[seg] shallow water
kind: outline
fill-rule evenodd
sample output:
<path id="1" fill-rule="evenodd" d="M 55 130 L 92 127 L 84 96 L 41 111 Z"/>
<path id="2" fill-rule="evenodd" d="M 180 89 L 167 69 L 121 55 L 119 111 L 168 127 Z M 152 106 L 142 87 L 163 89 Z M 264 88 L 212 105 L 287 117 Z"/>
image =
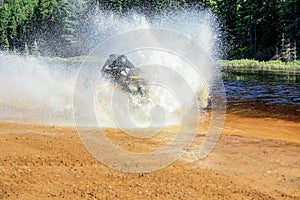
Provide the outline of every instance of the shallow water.
<path id="1" fill-rule="evenodd" d="M 261 82 L 253 82 L 233 80 L 225 80 L 224 84 L 226 91 L 227 99 L 232 102 L 237 101 L 257 101 L 262 102 L 266 104 L 292 104 L 300 106 L 300 84 L 275 83 Z"/>
<path id="2" fill-rule="evenodd" d="M 223 73 L 223 77 L 227 100 L 227 113 L 234 113 L 243 116 L 248 116 L 261 118 L 275 118 L 293 121 L 300 122 L 300 90 L 299 75 L 291 73 L 277 73 L 275 74 L 271 72 L 245 73 L 238 73 L 227 71 L 229 72 Z"/>

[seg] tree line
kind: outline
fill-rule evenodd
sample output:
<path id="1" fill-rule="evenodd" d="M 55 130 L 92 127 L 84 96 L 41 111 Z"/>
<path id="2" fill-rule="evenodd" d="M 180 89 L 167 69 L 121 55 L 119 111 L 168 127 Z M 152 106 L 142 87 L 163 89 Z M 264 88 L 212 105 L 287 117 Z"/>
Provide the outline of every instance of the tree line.
<path id="1" fill-rule="evenodd" d="M 89 26 L 85 23 L 88 19 L 93 17 L 93 14 L 103 9 L 112 11 L 121 14 L 134 10 L 149 15 L 156 13 L 189 8 L 198 9 L 204 9 L 208 8 L 218 16 L 224 39 L 224 44 L 228 47 L 227 52 L 227 59 L 231 59 L 252 58 L 262 60 L 268 60 L 273 58 L 281 47 L 282 39 L 296 46 L 300 46 L 300 0 L 266 0 L 262 1 L 254 0 L 149 0 L 145 1 L 141 0 L 4 0 L 0 6 L 0 50 L 25 54 L 30 54 L 67 57 L 79 55 L 86 53 L 89 49 L 78 29 L 86 29 L 88 32 Z"/>

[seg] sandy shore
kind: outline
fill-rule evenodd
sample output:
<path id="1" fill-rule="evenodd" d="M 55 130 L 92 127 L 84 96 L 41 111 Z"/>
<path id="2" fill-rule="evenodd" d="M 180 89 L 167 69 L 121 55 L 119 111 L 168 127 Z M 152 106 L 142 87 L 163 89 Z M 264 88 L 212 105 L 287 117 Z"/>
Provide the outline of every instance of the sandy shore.
<path id="1" fill-rule="evenodd" d="M 198 160 L 197 155 L 203 136 L 200 132 L 184 157 L 166 168 L 151 173 L 141 174 L 133 174 L 117 171 L 103 165 L 90 155 L 81 142 L 74 128 L 38 125 L 12 122 L 0 122 L 0 199 L 59 199 L 63 198 L 72 199 L 204 199 L 300 199 L 300 126 L 298 122 L 281 119 L 260 117 L 248 117 L 232 114 L 227 114 L 224 128 L 221 138 L 210 155 L 204 160 Z M 110 139 L 123 148 L 135 151 L 145 151 L 153 146 L 160 146 L 165 143 L 160 140 L 143 140 L 133 141 L 120 131 L 112 129 L 105 129 Z M 138 145 L 131 145 L 134 141 Z"/>

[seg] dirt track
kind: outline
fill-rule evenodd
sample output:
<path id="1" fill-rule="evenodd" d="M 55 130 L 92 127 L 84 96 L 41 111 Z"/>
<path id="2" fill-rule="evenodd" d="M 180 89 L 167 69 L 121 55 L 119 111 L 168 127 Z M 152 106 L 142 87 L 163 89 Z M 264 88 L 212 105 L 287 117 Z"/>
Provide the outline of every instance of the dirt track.
<path id="1" fill-rule="evenodd" d="M 228 113 L 222 136 L 212 153 L 205 160 L 197 161 L 197 150 L 204 136 L 198 135 L 193 145 L 182 159 L 163 169 L 155 172 L 144 174 L 133 174 L 116 171 L 100 163 L 89 154 L 82 144 L 74 128 L 67 128 L 7 122 L 0 122 L 0 199 L 45 199 L 49 198 L 86 199 L 300 199 L 300 125 L 296 122 L 270 118 L 242 117 Z M 107 129 L 107 135 L 114 141 L 123 148 L 131 148 L 126 137 L 117 130 Z M 150 142 L 134 146 L 136 151 L 143 150 L 153 145 L 162 145 L 160 141 L 152 140 Z"/>

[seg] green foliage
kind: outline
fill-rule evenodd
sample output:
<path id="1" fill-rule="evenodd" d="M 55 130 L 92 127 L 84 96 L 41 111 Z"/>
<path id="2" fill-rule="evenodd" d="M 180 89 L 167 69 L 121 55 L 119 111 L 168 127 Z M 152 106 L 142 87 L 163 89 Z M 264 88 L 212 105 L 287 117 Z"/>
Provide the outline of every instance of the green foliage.
<path id="1" fill-rule="evenodd" d="M 26 56 L 29 55 L 29 51 L 28 44 L 26 42 L 24 48 L 24 53 Z"/>
<path id="2" fill-rule="evenodd" d="M 226 67 L 231 68 L 245 69 L 250 70 L 248 69 L 259 70 L 270 70 L 268 71 L 277 70 L 287 70 L 285 69 L 294 70 L 300 70 L 300 61 L 288 62 L 284 62 L 279 60 L 263 61 L 259 61 L 251 59 L 242 59 L 238 60 L 226 60 L 222 61 L 222 65 Z"/>
<path id="3" fill-rule="evenodd" d="M 40 54 L 37 42 L 38 41 L 34 40 L 34 44 L 33 51 L 35 56 L 40 56 Z"/>
<path id="4" fill-rule="evenodd" d="M 15 46 L 14 45 L 13 52 L 15 55 L 17 52 L 17 50 Z"/>
<path id="5" fill-rule="evenodd" d="M 7 37 L 6 36 L 4 43 L 4 48 L 6 52 L 9 52 L 10 45 Z"/>
<path id="6" fill-rule="evenodd" d="M 224 32 L 224 37 L 225 45 L 229 46 L 230 50 L 227 55 L 229 59 L 252 58 L 262 60 L 269 60 L 276 54 L 276 48 L 280 48 L 282 34 L 293 43 L 295 40 L 298 48 L 300 45 L 300 8 L 299 0 L 266 0 L 262 1 L 248 0 L 150 0 L 146 1 L 138 0 L 4 0 L 0 7 L 0 50 L 11 51 L 15 48 L 20 52 L 26 53 L 33 52 L 35 55 L 38 51 L 41 55 L 62 56 L 67 57 L 81 54 L 77 47 L 81 45 L 78 30 L 79 27 L 85 26 L 84 21 L 86 15 L 92 16 L 93 12 L 96 12 L 100 9 L 106 9 L 121 13 L 125 13 L 133 9 L 144 13 L 149 16 L 154 12 L 159 12 L 164 13 L 178 9 L 183 9 L 187 7 L 200 8 L 210 8 L 219 18 L 221 22 L 221 27 Z M 26 50 L 24 43 L 28 45 Z M 33 49 L 28 50 L 28 46 Z"/>

